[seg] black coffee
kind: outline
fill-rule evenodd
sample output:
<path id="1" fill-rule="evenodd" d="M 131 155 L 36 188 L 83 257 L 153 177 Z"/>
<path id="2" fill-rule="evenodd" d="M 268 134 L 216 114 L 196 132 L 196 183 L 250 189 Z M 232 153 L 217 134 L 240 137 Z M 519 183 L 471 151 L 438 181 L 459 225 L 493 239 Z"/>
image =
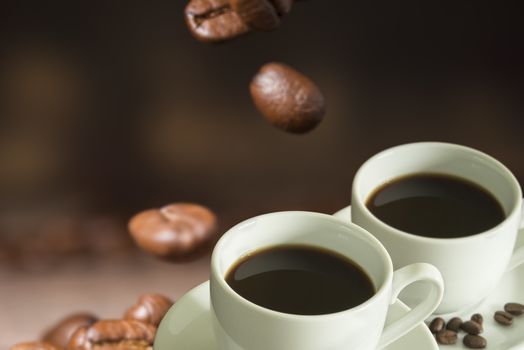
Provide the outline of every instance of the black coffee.
<path id="1" fill-rule="evenodd" d="M 240 260 L 231 268 L 226 277 L 227 283 L 240 295 L 246 299 L 260 306 L 279 312 L 302 315 L 317 315 L 333 313 L 349 309 L 363 303 L 375 294 L 373 283 L 361 267 L 354 262 L 334 252 L 306 246 L 279 246 L 259 251 Z"/>
<path id="2" fill-rule="evenodd" d="M 395 180 L 379 188 L 371 195 L 366 204 L 369 209 L 377 218 L 391 226 L 409 233 L 422 236 L 440 238 L 454 238 L 468 236 L 480 233 L 495 227 L 505 219 L 505 214 L 501 205 L 492 194 L 480 186 L 461 178 L 444 175 L 428 174 L 416 174 Z"/>

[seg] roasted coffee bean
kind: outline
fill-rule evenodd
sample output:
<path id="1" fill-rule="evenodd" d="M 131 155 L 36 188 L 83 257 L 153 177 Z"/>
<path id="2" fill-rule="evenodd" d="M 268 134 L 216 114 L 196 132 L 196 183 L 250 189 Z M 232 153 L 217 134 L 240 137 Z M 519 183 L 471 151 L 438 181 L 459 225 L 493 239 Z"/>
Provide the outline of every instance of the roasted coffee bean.
<path id="1" fill-rule="evenodd" d="M 487 340 L 481 336 L 475 335 L 469 335 L 469 334 L 464 337 L 463 342 L 464 345 L 469 348 L 476 349 L 482 349 L 486 347 L 487 345 Z"/>
<path id="2" fill-rule="evenodd" d="M 473 321 L 477 323 L 482 326 L 483 324 L 483 316 L 481 314 L 477 313 L 471 316 L 471 321 Z"/>
<path id="3" fill-rule="evenodd" d="M 434 334 L 439 332 L 444 329 L 445 329 L 445 320 L 439 317 L 436 317 L 429 325 L 430 332 Z"/>
<path id="4" fill-rule="evenodd" d="M 88 313 L 77 313 L 79 314 L 74 314 L 67 317 L 62 320 L 44 334 L 43 340 L 63 349 L 66 349 L 71 337 L 80 327 L 84 326 L 88 326 L 94 323 L 98 320 L 97 317 L 92 314 Z"/>
<path id="5" fill-rule="evenodd" d="M 322 120 L 326 109 L 324 97 L 317 86 L 306 76 L 292 68 L 284 64 L 278 63 L 270 63 L 263 66 L 258 73 L 253 79 L 250 86 L 250 91 L 255 105 L 270 123 L 286 131 L 294 133 L 304 133 L 309 131 L 316 127 Z"/>
<path id="6" fill-rule="evenodd" d="M 118 349 L 150 350 L 153 344 L 156 331 L 156 327 L 136 320 L 105 320 L 97 322 L 90 326 L 85 326 L 78 329 L 73 335 L 68 346 L 68 350 L 82 350 L 105 349 L 103 350 Z"/>
<path id="7" fill-rule="evenodd" d="M 274 5 L 268 0 L 231 0 L 231 7 L 247 25 L 250 29 L 261 31 L 267 31 L 276 29 L 281 21 Z"/>
<path id="8" fill-rule="evenodd" d="M 448 321 L 448 322 L 446 326 L 446 329 L 456 332 L 458 332 L 459 331 L 462 324 L 463 323 L 461 319 L 457 317 L 455 317 Z"/>
<path id="9" fill-rule="evenodd" d="M 476 335 L 480 334 L 483 330 L 481 325 L 473 321 L 467 321 L 463 323 L 462 322 L 461 328 L 462 330 L 471 335 Z"/>
<path id="10" fill-rule="evenodd" d="M 219 42 L 231 39 L 248 32 L 249 28 L 239 16 L 232 8 L 229 0 L 191 0 L 185 9 L 185 17 L 187 25 L 192 35 L 197 39 L 203 42 Z"/>
<path id="11" fill-rule="evenodd" d="M 293 5 L 294 0 L 270 0 L 273 5 L 274 5 L 276 10 L 280 17 L 288 14 L 291 10 Z"/>
<path id="12" fill-rule="evenodd" d="M 500 324 L 506 326 L 510 326 L 513 322 L 513 320 L 514 316 L 508 312 L 504 311 L 497 311 L 494 315 L 494 319 Z"/>
<path id="13" fill-rule="evenodd" d="M 81 349 L 90 350 L 93 346 L 93 344 L 88 340 L 87 333 L 89 329 L 90 326 L 82 326 L 75 331 L 71 337 L 67 347 L 67 350 L 83 350 Z"/>
<path id="14" fill-rule="evenodd" d="M 177 259 L 186 258 L 191 255 L 208 246 L 216 238 L 217 228 L 217 220 L 215 215 L 208 209 L 200 205 L 187 203 L 179 203 L 165 206 L 160 209 L 155 209 L 147 210 L 136 215 L 129 221 L 129 230 L 136 243 L 144 250 L 160 258 L 176 260 Z"/>
<path id="15" fill-rule="evenodd" d="M 54 345 L 50 343 L 46 342 L 27 342 L 25 343 L 20 343 L 15 345 L 10 348 L 10 350 L 61 350 L 61 348 L 57 347 Z"/>
<path id="16" fill-rule="evenodd" d="M 475 322 L 480 326 L 481 334 L 484 330 L 483 325 L 483 322 L 484 320 L 482 315 L 478 313 L 475 314 L 471 316 L 471 321 Z"/>
<path id="17" fill-rule="evenodd" d="M 509 313 L 515 316 L 520 316 L 524 314 L 524 305 L 519 303 L 508 303 L 504 306 L 504 310 Z"/>
<path id="18" fill-rule="evenodd" d="M 457 333 L 453 331 L 449 330 L 442 330 L 436 334 L 436 339 L 439 344 L 446 345 L 451 345 L 456 343 L 458 338 Z"/>
<path id="19" fill-rule="evenodd" d="M 154 326 L 158 326 L 165 314 L 174 303 L 167 297 L 157 294 L 144 294 L 138 299 L 137 303 L 127 310 L 124 316 L 125 319 L 133 319 L 154 325 Z"/>

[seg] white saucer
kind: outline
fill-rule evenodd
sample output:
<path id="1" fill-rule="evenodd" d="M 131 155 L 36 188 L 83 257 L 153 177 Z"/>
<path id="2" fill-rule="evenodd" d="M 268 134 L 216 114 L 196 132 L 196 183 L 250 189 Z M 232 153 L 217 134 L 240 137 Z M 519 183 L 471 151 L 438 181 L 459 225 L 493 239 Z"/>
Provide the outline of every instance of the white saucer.
<path id="1" fill-rule="evenodd" d="M 474 313 L 481 313 L 484 317 L 484 333 L 481 335 L 486 338 L 488 343 L 486 350 L 524 350 L 524 316 L 515 319 L 514 324 L 510 327 L 504 327 L 497 324 L 493 319 L 494 312 L 498 310 L 502 310 L 505 303 L 510 302 L 515 302 L 524 303 L 524 265 L 521 266 L 507 273 L 494 291 L 479 305 L 472 310 L 465 311 L 454 315 L 466 320 Z M 351 217 L 351 207 L 346 207 L 333 215 L 345 221 L 350 221 Z M 440 350 L 447 350 L 468 349 L 460 342 L 452 346 L 440 346 Z M 524 232 L 520 231 L 519 238 L 516 247 L 524 246 Z M 460 340 L 464 334 L 462 332 Z"/>
<path id="2" fill-rule="evenodd" d="M 158 330 L 154 345 L 154 350 L 216 350 L 215 341 L 212 328 L 210 309 L 209 288 L 209 282 L 205 282 L 192 290 L 183 297 L 170 309 L 161 323 Z M 429 331 L 425 325 L 419 325 L 412 331 L 386 348 L 384 350 L 438 350 L 438 347 Z M 409 309 L 400 301 L 391 306 L 388 316 L 387 324 L 405 315 Z"/>

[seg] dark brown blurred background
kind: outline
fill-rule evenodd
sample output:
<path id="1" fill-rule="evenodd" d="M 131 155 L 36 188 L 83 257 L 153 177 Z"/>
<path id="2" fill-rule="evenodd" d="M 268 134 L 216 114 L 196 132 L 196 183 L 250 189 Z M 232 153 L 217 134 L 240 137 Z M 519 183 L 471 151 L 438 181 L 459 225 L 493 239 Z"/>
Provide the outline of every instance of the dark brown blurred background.
<path id="1" fill-rule="evenodd" d="M 401 143 L 426 140 L 450 141 L 479 148 L 503 161 L 522 181 L 524 177 L 524 95 L 524 32 L 517 2 L 496 1 L 354 1 L 312 0 L 298 3 L 277 32 L 252 34 L 226 44 L 211 46 L 195 42 L 186 29 L 182 14 L 186 1 L 32 1 L 2 1 L 0 12 L 0 349 L 16 341 L 36 339 L 39 331 L 65 313 L 87 307 L 105 316 L 117 317 L 143 291 L 162 291 L 176 298 L 207 276 L 207 257 L 183 266 L 158 262 L 135 249 L 126 234 L 125 221 L 136 211 L 174 201 L 194 201 L 210 206 L 220 215 L 222 233 L 234 223 L 262 212 L 291 209 L 314 210 L 329 213 L 349 204 L 351 177 L 364 160 L 380 150 Z M 260 65 L 269 61 L 284 61 L 309 75 L 321 86 L 328 101 L 328 115 L 318 129 L 305 136 L 288 135 L 269 126 L 252 106 L 246 86 Z"/>

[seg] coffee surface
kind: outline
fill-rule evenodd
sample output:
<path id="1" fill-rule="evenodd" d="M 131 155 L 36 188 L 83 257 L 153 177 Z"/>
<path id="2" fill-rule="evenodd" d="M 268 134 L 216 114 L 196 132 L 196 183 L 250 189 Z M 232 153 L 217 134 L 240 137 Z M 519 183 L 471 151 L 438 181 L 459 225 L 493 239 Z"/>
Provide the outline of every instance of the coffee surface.
<path id="1" fill-rule="evenodd" d="M 366 204 L 369 210 L 379 219 L 385 223 L 402 231 L 421 236 L 439 238 L 455 238 L 474 235 L 490 229 L 501 223 L 505 218 L 504 210 L 496 198 L 489 192 L 483 188 L 467 180 L 452 176 L 432 174 L 416 174 L 395 180 L 377 189 L 369 198 Z"/>
<path id="2" fill-rule="evenodd" d="M 367 274 L 354 262 L 334 252 L 306 246 L 279 246 L 256 252 L 240 260 L 231 268 L 226 277 L 227 283 L 240 295 L 246 299 L 260 306 L 279 312 L 302 315 L 318 315 L 338 312 L 349 309 L 363 303 L 375 294 L 374 286 Z"/>

